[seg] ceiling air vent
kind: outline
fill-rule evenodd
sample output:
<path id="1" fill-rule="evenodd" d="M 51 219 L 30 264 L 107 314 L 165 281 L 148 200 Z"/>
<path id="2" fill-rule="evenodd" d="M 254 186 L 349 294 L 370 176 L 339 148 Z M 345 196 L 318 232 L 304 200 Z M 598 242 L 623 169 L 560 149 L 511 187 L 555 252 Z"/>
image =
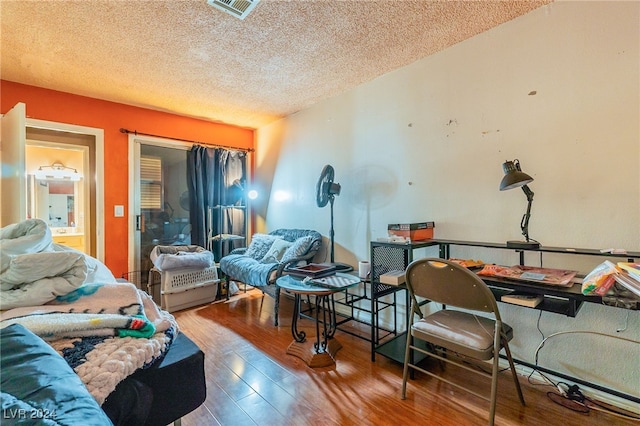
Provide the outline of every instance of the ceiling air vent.
<path id="1" fill-rule="evenodd" d="M 212 6 L 230 14 L 239 18 L 244 19 L 253 9 L 260 0 L 207 0 L 207 3 Z"/>

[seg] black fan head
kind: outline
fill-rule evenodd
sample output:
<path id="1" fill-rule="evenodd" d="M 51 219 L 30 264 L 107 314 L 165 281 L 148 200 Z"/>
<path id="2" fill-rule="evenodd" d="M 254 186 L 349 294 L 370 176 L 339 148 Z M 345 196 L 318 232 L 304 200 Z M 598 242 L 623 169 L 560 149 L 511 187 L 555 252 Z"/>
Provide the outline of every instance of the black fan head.
<path id="1" fill-rule="evenodd" d="M 330 165 L 325 165 L 321 173 L 316 188 L 316 199 L 318 207 L 323 207 L 337 195 L 339 195 L 341 190 L 340 184 L 334 182 L 334 168 Z"/>
<path id="2" fill-rule="evenodd" d="M 334 168 L 330 165 L 325 165 L 323 168 L 316 186 L 316 199 L 318 207 L 324 207 L 329 201 L 330 196 L 329 191 L 330 186 L 333 182 L 334 176 Z"/>

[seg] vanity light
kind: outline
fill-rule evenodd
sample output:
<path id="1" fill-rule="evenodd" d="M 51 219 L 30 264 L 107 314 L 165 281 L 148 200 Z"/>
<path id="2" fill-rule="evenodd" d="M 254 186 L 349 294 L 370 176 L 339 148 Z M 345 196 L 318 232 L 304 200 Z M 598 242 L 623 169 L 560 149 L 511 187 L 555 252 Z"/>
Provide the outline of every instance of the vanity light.
<path id="1" fill-rule="evenodd" d="M 540 246 L 539 242 L 530 239 L 528 229 L 528 225 L 531 214 L 531 208 L 534 194 L 527 184 L 533 181 L 532 177 L 522 171 L 518 159 L 511 161 L 505 161 L 502 166 L 505 174 L 500 184 L 500 191 L 508 190 L 521 187 L 527 198 L 528 202 L 527 209 L 521 221 L 521 228 L 522 234 L 525 238 L 525 241 L 507 241 L 507 247 L 511 248 L 534 249 L 538 249 Z"/>
<path id="2" fill-rule="evenodd" d="M 64 166 L 62 163 L 54 163 L 49 166 L 40 166 L 38 170 L 34 174 L 36 179 L 47 180 L 45 179 L 54 180 L 64 180 L 79 181 L 83 176 L 79 173 L 78 173 L 76 169 L 69 167 Z"/>

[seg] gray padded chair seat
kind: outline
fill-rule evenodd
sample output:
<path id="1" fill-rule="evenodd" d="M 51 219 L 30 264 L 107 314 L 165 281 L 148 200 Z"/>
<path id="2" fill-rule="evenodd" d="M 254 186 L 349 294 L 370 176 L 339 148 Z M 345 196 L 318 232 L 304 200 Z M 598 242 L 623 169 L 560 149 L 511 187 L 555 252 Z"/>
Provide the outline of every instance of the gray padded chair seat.
<path id="1" fill-rule="evenodd" d="M 445 346 L 450 350 L 465 356 L 483 360 L 488 360 L 492 358 L 494 349 L 493 332 L 495 328 L 495 320 L 461 311 L 448 309 L 439 311 L 414 323 L 412 330 L 414 337 L 427 341 L 437 346 Z M 508 342 L 513 338 L 513 328 L 502 322 L 502 331 Z"/>

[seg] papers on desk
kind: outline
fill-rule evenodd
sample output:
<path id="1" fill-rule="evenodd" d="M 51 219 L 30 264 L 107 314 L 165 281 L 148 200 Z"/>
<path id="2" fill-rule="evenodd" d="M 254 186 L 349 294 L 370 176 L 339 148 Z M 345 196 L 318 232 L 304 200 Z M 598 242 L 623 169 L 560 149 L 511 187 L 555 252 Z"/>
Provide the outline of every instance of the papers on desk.
<path id="1" fill-rule="evenodd" d="M 495 265 L 485 265 L 483 269 L 477 275 L 499 277 L 550 285 L 566 287 L 570 287 L 574 284 L 573 279 L 578 271 L 535 267 L 518 265 L 510 267 L 506 267 Z"/>
<path id="2" fill-rule="evenodd" d="M 622 273 L 615 274 L 614 277 L 615 280 L 624 287 L 634 293 L 635 295 L 640 297 L 640 281 L 634 279 L 631 275 L 621 272 Z"/>
<path id="3" fill-rule="evenodd" d="M 626 262 L 618 262 L 617 265 L 619 272 L 614 275 L 615 280 L 623 286 L 634 293 L 635 295 L 640 296 L 640 263 Z"/>

